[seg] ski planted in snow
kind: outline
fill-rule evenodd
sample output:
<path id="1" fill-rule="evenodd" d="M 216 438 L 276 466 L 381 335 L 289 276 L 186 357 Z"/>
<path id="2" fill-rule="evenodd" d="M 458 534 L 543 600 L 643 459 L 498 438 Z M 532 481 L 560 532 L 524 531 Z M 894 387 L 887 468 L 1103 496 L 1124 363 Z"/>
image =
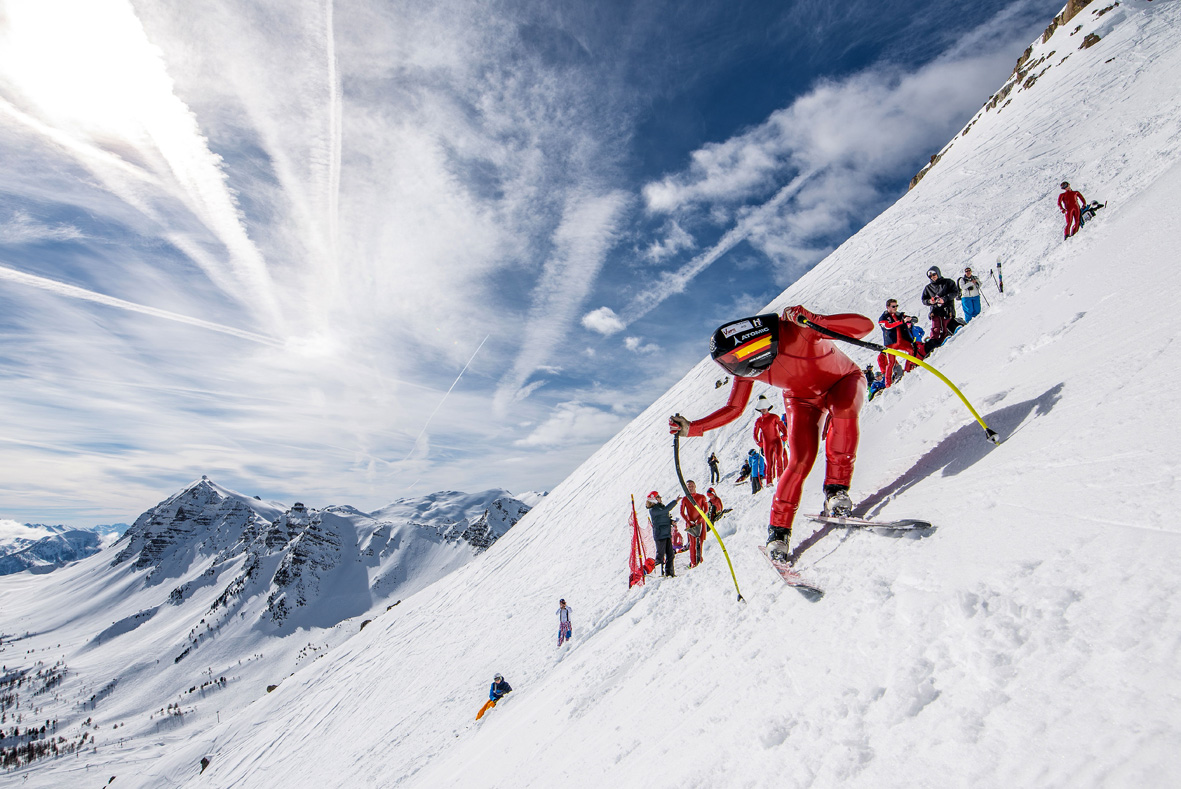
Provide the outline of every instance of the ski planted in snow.
<path id="1" fill-rule="evenodd" d="M 799 589 L 808 599 L 819 600 L 824 594 L 824 590 L 814 583 L 806 580 L 801 576 L 788 564 L 776 561 L 771 558 L 766 546 L 760 546 L 759 550 L 787 585 Z"/>
<path id="2" fill-rule="evenodd" d="M 932 530 L 936 528 L 931 522 L 915 519 L 902 519 L 891 521 L 878 521 L 848 516 L 827 516 L 822 514 L 806 515 L 808 519 L 818 522 L 855 528 L 862 528 L 881 529 L 897 531 L 906 530 Z"/>

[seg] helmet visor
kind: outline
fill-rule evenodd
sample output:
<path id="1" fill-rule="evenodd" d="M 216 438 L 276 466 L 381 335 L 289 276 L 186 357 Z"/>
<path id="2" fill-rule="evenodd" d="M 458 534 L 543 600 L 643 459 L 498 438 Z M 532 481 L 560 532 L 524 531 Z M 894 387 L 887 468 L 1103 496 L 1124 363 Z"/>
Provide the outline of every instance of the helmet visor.
<path id="1" fill-rule="evenodd" d="M 771 365 L 776 355 L 779 324 L 779 316 L 773 313 L 735 320 L 722 326 L 711 336 L 710 349 L 713 360 L 733 375 L 740 377 L 757 377 Z"/>

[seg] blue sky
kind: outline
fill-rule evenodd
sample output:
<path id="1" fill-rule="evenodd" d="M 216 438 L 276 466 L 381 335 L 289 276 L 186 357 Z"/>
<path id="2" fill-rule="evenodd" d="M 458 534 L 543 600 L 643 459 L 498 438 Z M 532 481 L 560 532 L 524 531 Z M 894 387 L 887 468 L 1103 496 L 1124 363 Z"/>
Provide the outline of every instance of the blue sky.
<path id="1" fill-rule="evenodd" d="M 250 495 L 367 507 L 439 489 L 549 489 L 704 355 L 709 332 L 727 318 L 754 312 L 905 191 L 907 180 L 973 115 L 1061 6 L 1059 2 L 599 2 L 195 2 L 7 0 L 0 17 L 0 406 L 7 417 L 0 438 L 0 518 L 81 525 L 129 519 L 201 473 Z"/>

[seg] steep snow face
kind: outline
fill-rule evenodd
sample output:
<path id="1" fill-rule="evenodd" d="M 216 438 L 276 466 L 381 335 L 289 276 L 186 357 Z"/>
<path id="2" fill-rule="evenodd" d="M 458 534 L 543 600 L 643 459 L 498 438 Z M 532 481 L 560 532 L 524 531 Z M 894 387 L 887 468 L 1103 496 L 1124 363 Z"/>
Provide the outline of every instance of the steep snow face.
<path id="1" fill-rule="evenodd" d="M 711 537 L 702 567 L 627 589 L 629 496 L 676 491 L 666 420 L 675 411 L 697 418 L 724 402 L 717 367 L 705 360 L 566 480 L 479 559 L 375 618 L 365 629 L 216 726 L 160 731 L 120 751 L 105 738 L 85 762 L 131 786 L 701 786 L 1168 786 L 1181 780 L 1181 715 L 1178 711 L 1181 580 L 1173 499 L 1181 456 L 1175 437 L 1181 407 L 1171 393 L 1181 359 L 1166 313 L 1181 291 L 1171 272 L 1177 241 L 1176 206 L 1181 200 L 1181 2 L 1122 0 L 1118 6 L 1093 3 L 1030 52 L 1052 68 L 978 117 L 916 188 L 774 302 L 774 308 L 800 302 L 819 312 L 858 311 L 876 318 L 891 295 L 916 315 L 927 266 L 988 268 L 1004 259 L 1005 294 L 988 287 L 985 313 L 932 357 L 1005 439 L 994 447 L 944 384 L 919 371 L 866 406 L 853 494 L 859 510 L 880 517 L 921 515 L 940 525 L 934 534 L 901 538 L 832 530 L 805 549 L 799 566 L 829 590 L 816 604 L 780 584 L 755 548 L 764 538 L 770 493 L 752 495 L 732 482 L 750 441 L 753 414 L 683 446 L 686 473 L 701 482 L 711 449 L 723 460 L 722 499 L 734 511 L 718 524 L 746 602 L 737 604 L 726 561 Z M 1063 178 L 1109 206 L 1068 243 L 1054 201 Z M 73 785 L 83 777 L 78 760 L 61 760 L 31 772 L 28 786 Z M 503 672 L 516 691 L 477 725 L 472 721 L 494 672 Z M 573 607 L 574 640 L 557 649 L 557 598 Z M 807 482 L 803 511 L 819 510 L 823 463 Z M 207 721 L 212 704 L 202 701 L 185 721 Z M 795 545 L 807 543 L 813 524 L 798 522 Z M 850 351 L 862 366 L 873 354 Z M 123 720 L 106 710 L 99 724 Z"/>
<path id="2" fill-rule="evenodd" d="M 33 707 L 40 722 L 49 721 L 69 752 L 96 742 L 96 720 L 120 729 L 116 739 L 127 746 L 173 732 L 188 737 L 254 700 L 297 668 L 324 655 L 361 627 L 361 617 L 383 611 L 478 556 L 529 509 L 499 489 L 481 494 L 446 493 L 395 502 L 377 519 L 345 505 L 318 510 L 297 504 L 290 508 L 249 498 L 202 478 L 144 513 L 114 546 L 49 578 L 0 578 L 0 655 L 8 673 L 0 679 L 0 705 L 11 714 Z M 9 749 L 51 742 L 31 733 L 0 745 Z M 39 761 L 30 770 L 53 769 L 52 762 Z"/>

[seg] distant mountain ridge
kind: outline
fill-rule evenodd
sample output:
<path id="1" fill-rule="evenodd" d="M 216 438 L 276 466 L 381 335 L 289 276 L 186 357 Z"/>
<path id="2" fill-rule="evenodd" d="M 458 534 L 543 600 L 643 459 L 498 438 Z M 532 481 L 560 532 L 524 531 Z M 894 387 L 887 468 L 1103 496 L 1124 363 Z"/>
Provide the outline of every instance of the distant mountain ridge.
<path id="1" fill-rule="evenodd" d="M 0 576 L 7 575 L 27 570 L 38 574 L 51 572 L 60 567 L 99 552 L 103 547 L 110 544 L 116 535 L 112 527 L 96 527 L 92 529 L 75 528 L 63 525 L 21 524 L 23 528 L 20 532 L 6 534 L 0 541 Z"/>

